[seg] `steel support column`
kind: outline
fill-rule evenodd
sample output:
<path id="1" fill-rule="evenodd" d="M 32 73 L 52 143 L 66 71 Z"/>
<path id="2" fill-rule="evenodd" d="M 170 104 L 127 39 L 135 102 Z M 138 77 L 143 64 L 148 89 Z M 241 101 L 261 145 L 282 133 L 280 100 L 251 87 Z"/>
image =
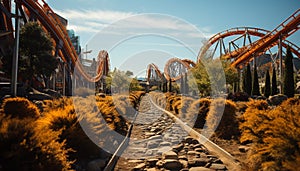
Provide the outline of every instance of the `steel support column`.
<path id="1" fill-rule="evenodd" d="M 19 9 L 19 5 L 16 0 L 15 3 L 15 35 L 14 50 L 13 57 L 12 70 L 11 87 L 11 92 L 12 96 L 16 96 L 17 94 L 17 87 L 18 69 L 18 65 L 19 47 L 19 40 L 20 26 Z"/>
<path id="2" fill-rule="evenodd" d="M 279 60 L 279 78 L 280 82 L 279 80 L 280 84 L 280 94 L 283 94 L 283 64 L 282 49 L 282 40 L 281 36 L 280 36 L 278 44 L 278 48 Z"/>

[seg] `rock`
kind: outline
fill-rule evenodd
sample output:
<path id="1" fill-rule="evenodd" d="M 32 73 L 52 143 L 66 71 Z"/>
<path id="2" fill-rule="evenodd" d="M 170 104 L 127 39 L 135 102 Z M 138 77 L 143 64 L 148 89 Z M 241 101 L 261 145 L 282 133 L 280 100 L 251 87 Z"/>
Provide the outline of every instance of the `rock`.
<path id="1" fill-rule="evenodd" d="M 202 148 L 195 148 L 195 151 L 198 152 L 205 152 L 206 150 Z"/>
<path id="2" fill-rule="evenodd" d="M 273 105 L 280 105 L 283 101 L 287 100 L 287 96 L 282 94 L 278 94 L 278 95 L 271 96 L 268 98 L 269 102 Z"/>
<path id="3" fill-rule="evenodd" d="M 156 135 L 155 133 L 151 132 L 146 132 L 145 135 L 146 137 L 150 137 Z"/>
<path id="4" fill-rule="evenodd" d="M 162 162 L 164 161 L 159 160 L 156 164 L 156 165 L 158 168 L 162 168 L 164 163 Z"/>
<path id="5" fill-rule="evenodd" d="M 146 169 L 146 171 L 160 171 L 158 169 L 154 168 L 148 168 L 150 169 Z"/>
<path id="6" fill-rule="evenodd" d="M 177 154 L 175 152 L 171 151 L 166 151 L 168 152 L 164 152 L 162 155 L 162 158 L 165 159 L 176 159 L 177 161 L 178 157 Z"/>
<path id="7" fill-rule="evenodd" d="M 90 171 L 97 171 L 102 170 L 102 167 L 103 169 L 106 165 L 106 160 L 102 159 L 95 159 L 97 160 L 90 161 L 87 166 L 87 170 Z"/>
<path id="8" fill-rule="evenodd" d="M 30 92 L 28 95 L 28 99 L 31 101 L 38 100 L 44 101 L 42 100 L 53 100 L 53 99 L 50 95 L 43 93 L 36 93 L 38 94 Z"/>
<path id="9" fill-rule="evenodd" d="M 242 145 L 238 147 L 239 151 L 243 153 L 247 152 L 249 149 L 249 147 L 247 146 Z"/>
<path id="10" fill-rule="evenodd" d="M 42 92 L 47 94 L 54 98 L 61 98 L 62 96 L 59 92 L 49 89 L 44 89 Z"/>
<path id="11" fill-rule="evenodd" d="M 184 142 L 189 144 L 195 139 L 189 136 L 185 138 L 184 141 Z"/>
<path id="12" fill-rule="evenodd" d="M 206 158 L 195 158 L 194 160 L 193 158 L 194 164 L 194 166 L 205 166 L 209 161 L 210 163 L 210 159 Z"/>
<path id="13" fill-rule="evenodd" d="M 160 155 L 161 155 L 166 152 L 171 150 L 171 147 L 166 146 L 158 148 L 157 154 Z"/>
<path id="14" fill-rule="evenodd" d="M 159 147 L 163 147 L 168 146 L 169 148 L 172 144 L 169 142 L 161 142 L 159 145 Z"/>
<path id="15" fill-rule="evenodd" d="M 161 130 L 161 128 L 157 127 L 153 127 L 155 128 L 151 128 L 150 132 L 157 132 Z"/>
<path id="16" fill-rule="evenodd" d="M 127 162 L 132 163 L 143 163 L 145 161 L 141 160 L 130 160 Z"/>
<path id="17" fill-rule="evenodd" d="M 191 171 L 211 171 L 213 170 L 208 168 L 202 167 L 192 167 L 188 170 Z"/>
<path id="18" fill-rule="evenodd" d="M 163 161 L 165 162 L 164 163 L 163 167 L 166 169 L 175 170 L 180 170 L 182 168 L 182 164 L 177 160 L 173 159 L 167 159 Z"/>
<path id="19" fill-rule="evenodd" d="M 145 169 L 146 165 L 145 163 L 142 163 L 140 164 L 135 167 L 134 167 L 133 171 L 141 171 Z"/>
<path id="20" fill-rule="evenodd" d="M 179 156 L 178 159 L 180 160 L 184 160 L 188 161 L 188 158 L 185 156 Z"/>
<path id="21" fill-rule="evenodd" d="M 148 138 L 148 140 L 161 140 L 162 142 L 162 136 L 160 135 L 155 135 L 153 136 Z"/>
<path id="22" fill-rule="evenodd" d="M 217 164 L 213 163 L 210 167 L 210 169 L 219 170 L 227 170 L 226 166 L 223 164 Z"/>
<path id="23" fill-rule="evenodd" d="M 188 166 L 188 161 L 184 160 L 179 160 L 179 161 L 182 165 L 183 168 L 187 168 Z"/>
<path id="24" fill-rule="evenodd" d="M 181 143 L 175 146 L 173 146 L 173 151 L 177 152 L 177 153 L 183 149 L 184 145 Z"/>
<path id="25" fill-rule="evenodd" d="M 146 162 L 149 167 L 155 167 L 157 162 L 158 162 L 158 159 L 152 158 L 154 159 L 147 159 L 147 162 Z"/>
<path id="26" fill-rule="evenodd" d="M 150 140 L 149 142 L 148 140 L 147 147 L 149 149 L 155 148 L 159 146 L 159 141 L 154 140 Z"/>
<path id="27" fill-rule="evenodd" d="M 216 158 L 214 159 L 212 159 L 212 163 L 220 164 L 224 164 L 223 163 L 220 159 Z"/>
<path id="28" fill-rule="evenodd" d="M 188 157 L 200 157 L 200 153 L 195 151 L 188 151 L 187 153 Z"/>

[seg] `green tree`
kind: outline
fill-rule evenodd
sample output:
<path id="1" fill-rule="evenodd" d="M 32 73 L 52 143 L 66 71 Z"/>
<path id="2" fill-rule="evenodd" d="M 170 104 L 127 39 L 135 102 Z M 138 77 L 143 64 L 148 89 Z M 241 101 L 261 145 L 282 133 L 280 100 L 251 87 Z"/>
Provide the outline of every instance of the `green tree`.
<path id="1" fill-rule="evenodd" d="M 234 87 L 235 83 L 236 85 L 239 80 L 237 69 L 234 67 L 232 67 L 230 61 L 222 61 L 223 66 L 225 74 L 226 80 L 226 84 L 230 84 L 233 88 Z"/>
<path id="2" fill-rule="evenodd" d="M 244 76 L 243 81 L 244 79 L 243 84 L 243 88 L 245 92 L 249 95 L 251 95 L 252 89 L 252 79 L 250 66 L 251 65 L 247 64 L 246 69 L 244 71 L 243 78 Z"/>
<path id="3" fill-rule="evenodd" d="M 272 89 L 271 94 L 272 96 L 277 94 L 277 84 L 276 71 L 275 66 L 273 66 L 272 77 Z"/>
<path id="4" fill-rule="evenodd" d="M 254 67 L 253 78 L 252 93 L 252 95 L 256 95 L 259 96 L 260 95 L 259 84 L 258 76 L 256 64 Z"/>
<path id="5" fill-rule="evenodd" d="M 192 88 L 194 91 L 198 91 L 199 92 L 203 95 L 209 95 L 209 93 L 211 90 L 210 81 L 208 75 L 204 66 L 202 63 L 198 63 L 195 67 L 191 69 L 192 74 L 192 78 L 188 79 L 189 84 Z"/>
<path id="6" fill-rule="evenodd" d="M 130 84 L 130 91 L 139 91 L 143 90 L 143 88 L 139 83 L 137 78 L 132 78 Z"/>
<path id="7" fill-rule="evenodd" d="M 285 62 L 284 76 L 284 80 L 283 93 L 288 97 L 294 97 L 295 91 L 294 79 L 293 62 L 293 57 L 292 53 L 290 49 L 290 47 L 287 47 L 286 57 L 284 62 Z"/>
<path id="8" fill-rule="evenodd" d="M 107 89 L 111 89 L 112 87 L 119 93 L 124 92 L 122 91 L 139 90 L 141 89 L 137 80 L 138 79 L 133 79 L 130 77 L 134 74 L 130 71 L 122 71 L 115 68 L 112 73 L 111 71 L 106 79 L 106 85 Z"/>
<path id="9" fill-rule="evenodd" d="M 53 49 L 53 45 L 49 36 L 42 28 L 37 22 L 29 22 L 22 27 L 20 33 L 20 50 L 19 71 L 20 75 L 26 80 L 30 80 L 31 81 L 33 77 L 39 77 L 43 78 L 45 82 L 46 82 L 56 68 L 58 63 L 56 59 L 52 54 Z"/>
<path id="10" fill-rule="evenodd" d="M 269 97 L 271 93 L 270 77 L 270 75 L 268 69 L 266 72 L 265 80 L 265 84 L 264 95 L 265 97 Z"/>

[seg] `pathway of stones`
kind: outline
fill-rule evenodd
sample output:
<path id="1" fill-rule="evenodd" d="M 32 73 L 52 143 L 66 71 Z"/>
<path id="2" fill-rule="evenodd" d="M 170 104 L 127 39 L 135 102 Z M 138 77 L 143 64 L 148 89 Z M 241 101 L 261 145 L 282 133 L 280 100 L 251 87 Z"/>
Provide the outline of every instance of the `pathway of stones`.
<path id="1" fill-rule="evenodd" d="M 172 170 L 185 171 L 189 170 L 193 171 L 220 170 L 227 170 L 227 169 L 223 162 L 215 156 L 210 154 L 208 150 L 195 139 L 189 136 L 184 130 L 165 114 L 153 106 L 150 101 L 148 96 L 144 96 L 140 104 L 139 111 L 131 136 L 129 145 L 120 158 L 114 170 L 124 171 L 131 170 L 140 171 L 145 170 L 149 171 L 162 170 Z"/>

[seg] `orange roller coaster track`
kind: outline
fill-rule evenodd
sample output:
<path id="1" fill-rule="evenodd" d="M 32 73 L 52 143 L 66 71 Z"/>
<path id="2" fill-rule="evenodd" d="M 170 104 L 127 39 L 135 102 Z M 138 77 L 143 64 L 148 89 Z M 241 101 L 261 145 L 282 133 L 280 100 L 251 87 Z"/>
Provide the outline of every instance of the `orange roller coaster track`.
<path id="1" fill-rule="evenodd" d="M 69 65 L 68 60 L 69 58 L 71 63 L 76 69 L 87 81 L 92 82 L 98 82 L 101 78 L 105 71 L 102 70 L 108 69 L 108 61 L 104 61 L 109 59 L 107 54 L 101 54 L 107 57 L 100 58 L 106 60 L 100 60 L 98 68 L 96 72 L 96 76 L 92 77 L 85 72 L 82 65 L 79 60 L 77 53 L 72 44 L 65 27 L 61 22 L 57 16 L 44 0 L 39 1 L 31 0 L 18 0 L 17 3 L 20 4 L 26 13 L 27 14 L 36 16 L 38 20 L 41 24 L 51 35 L 55 41 L 54 45 L 58 48 L 58 54 L 67 65 Z M 3 4 L 10 4 L 10 0 L 3 0 Z M 5 5 L 5 7 L 10 8 L 10 5 Z M 8 23 L 7 26 L 11 26 Z"/>
<path id="2" fill-rule="evenodd" d="M 234 66 L 238 66 L 246 61 L 248 61 L 255 53 L 263 51 L 277 44 L 278 44 L 278 40 L 283 40 L 295 32 L 300 28 L 299 26 L 300 22 L 300 9 L 299 9 L 273 30 L 260 39 L 255 42 L 241 53 L 237 58 L 231 65 Z"/>
<path id="3" fill-rule="evenodd" d="M 236 59 L 232 63 L 233 66 L 237 66 L 246 62 L 252 59 L 254 55 L 258 55 L 264 52 L 274 46 L 278 44 L 280 38 L 282 41 L 282 46 L 285 47 L 290 46 L 292 52 L 300 59 L 300 48 L 294 44 L 285 39 L 299 29 L 300 17 L 300 8 L 294 13 L 277 27 L 272 31 L 270 31 L 263 29 L 251 27 L 238 27 L 226 30 L 222 32 L 216 34 L 208 40 L 207 44 L 201 48 L 198 57 L 198 62 L 204 57 L 211 57 L 210 54 L 207 54 L 209 49 L 215 44 L 216 44 L 215 48 L 211 56 L 213 56 L 216 49 L 218 45 L 223 49 L 224 55 L 220 49 L 220 56 L 224 59 Z M 239 37 L 229 42 L 229 48 L 225 50 L 225 45 L 223 40 L 227 37 L 234 36 L 238 36 L 236 35 L 241 35 L 244 39 L 243 46 L 239 47 L 234 43 Z M 250 36 L 255 36 L 260 38 L 254 42 L 251 42 Z M 247 46 L 245 43 L 248 38 L 249 43 Z"/>
<path id="4" fill-rule="evenodd" d="M 164 68 L 164 73 L 165 77 L 167 80 L 176 81 L 180 79 L 188 70 L 189 69 L 193 66 L 195 66 L 194 62 L 191 61 L 186 59 L 182 60 L 178 58 L 170 58 L 172 59 L 168 60 Z"/>
<path id="5" fill-rule="evenodd" d="M 163 76 L 158 68 L 155 64 L 152 63 L 148 65 L 147 71 L 147 75 L 146 78 L 147 76 L 147 81 L 150 82 L 153 80 L 160 78 L 158 79 L 163 80 L 164 76 Z"/>

